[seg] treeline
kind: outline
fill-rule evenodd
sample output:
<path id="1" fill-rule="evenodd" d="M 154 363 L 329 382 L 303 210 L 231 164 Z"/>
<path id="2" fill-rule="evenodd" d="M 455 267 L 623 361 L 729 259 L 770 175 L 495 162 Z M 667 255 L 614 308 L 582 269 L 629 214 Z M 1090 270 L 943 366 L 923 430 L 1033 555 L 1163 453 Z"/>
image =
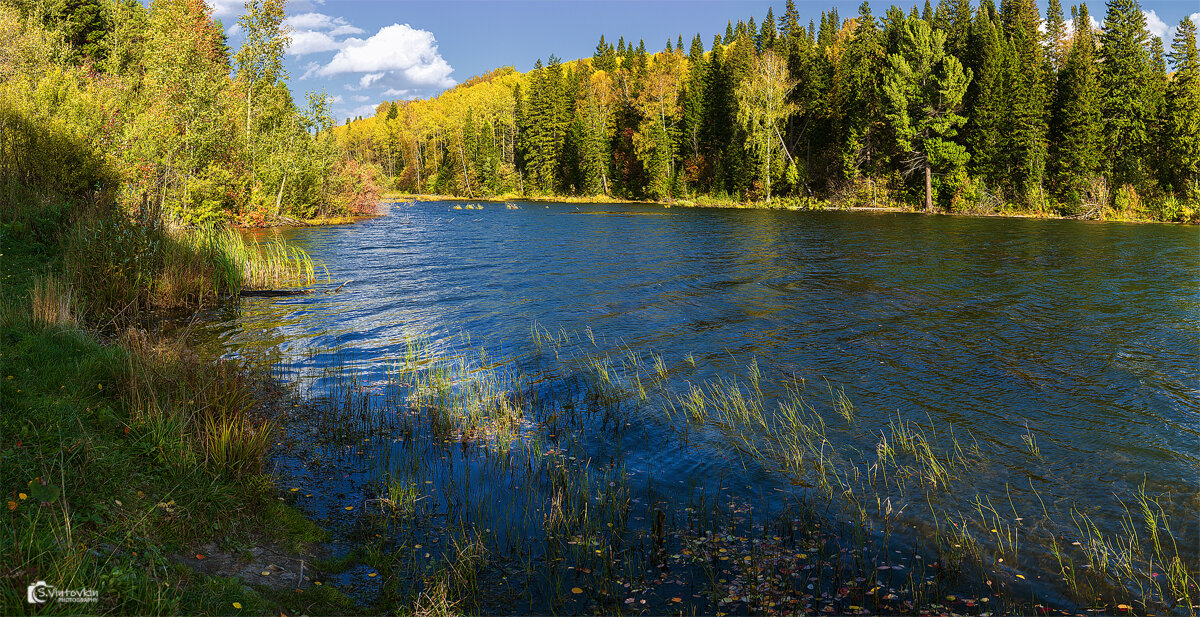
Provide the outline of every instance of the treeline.
<path id="1" fill-rule="evenodd" d="M 706 47 L 698 34 L 686 49 L 681 36 L 656 54 L 621 38 L 613 45 L 602 37 L 592 57 L 564 63 L 553 56 L 525 74 L 504 68 L 428 100 L 382 103 L 374 116 L 335 129 L 348 153 L 382 168 L 398 190 L 461 195 L 608 195 L 625 198 L 746 200 L 879 205 L 902 203 L 959 212 L 1027 211 L 1075 216 L 1179 220 L 1200 217 L 1200 73 L 1193 22 L 1182 19 L 1168 48 L 1149 32 L 1136 0 L 1111 0 L 1099 31 L 1093 28 L 1087 5 L 1071 7 L 1068 21 L 1058 0 L 1051 0 L 1044 20 L 1033 0 L 983 0 L 974 11 L 969 0 L 946 0 L 907 12 L 894 5 L 879 19 L 865 1 L 855 17 L 843 20 L 834 9 L 804 26 L 791 0 L 779 22 L 770 9 L 763 20 L 732 23 Z"/>
<path id="2" fill-rule="evenodd" d="M 298 105 L 287 87 L 282 62 L 288 43 L 283 0 L 247 0 L 245 14 L 238 20 L 246 41 L 236 52 L 231 50 L 222 27 L 203 0 L 154 0 L 149 9 L 137 0 L 3 0 L 0 4 L 0 188 L 10 202 L 33 199 L 112 204 L 183 224 L 207 224 L 225 221 L 256 225 L 283 216 L 306 218 L 347 214 L 373 206 L 378 193 L 375 168 L 341 154 L 331 129 L 334 124 L 326 94 L 308 94 L 305 106 Z"/>

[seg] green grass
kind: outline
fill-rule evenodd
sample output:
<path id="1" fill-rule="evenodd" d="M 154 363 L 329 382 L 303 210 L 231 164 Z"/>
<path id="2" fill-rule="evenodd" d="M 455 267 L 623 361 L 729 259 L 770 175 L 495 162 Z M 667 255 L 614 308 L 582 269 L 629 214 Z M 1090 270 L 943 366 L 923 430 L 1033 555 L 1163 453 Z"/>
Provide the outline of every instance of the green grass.
<path id="1" fill-rule="evenodd" d="M 51 602 L 38 608 L 26 602 L 26 586 L 40 579 L 56 587 L 96 589 L 100 602 L 82 608 L 92 614 L 260 614 L 280 603 L 278 598 L 264 597 L 233 580 L 208 577 L 172 562 L 170 554 L 209 539 L 243 543 L 274 542 L 295 550 L 324 538 L 323 532 L 295 510 L 277 501 L 274 481 L 261 470 L 272 427 L 249 410 L 270 395 L 265 379 L 245 365 L 201 359 L 179 341 L 151 340 L 144 332 L 128 329 L 104 338 L 83 328 L 84 304 L 98 297 L 78 297 L 59 272 L 65 262 L 80 260 L 77 245 L 48 233 L 29 233 L 25 222 L 0 222 L 0 366 L 0 498 L 0 615 L 77 613 L 81 606 Z M 321 606 L 343 606 L 335 599 L 324 599 Z"/>

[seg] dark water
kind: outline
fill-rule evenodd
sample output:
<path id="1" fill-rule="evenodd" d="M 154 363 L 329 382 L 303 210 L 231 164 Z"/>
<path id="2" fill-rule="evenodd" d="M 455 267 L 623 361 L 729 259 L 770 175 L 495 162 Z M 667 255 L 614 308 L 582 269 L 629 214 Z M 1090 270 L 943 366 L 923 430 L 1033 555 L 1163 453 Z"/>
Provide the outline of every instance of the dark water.
<path id="1" fill-rule="evenodd" d="M 841 437 L 868 451 L 890 419 L 900 417 L 976 439 L 985 462 L 973 471 L 968 485 L 1018 514 L 1085 512 L 1107 532 L 1120 534 L 1121 502 L 1140 490 L 1160 498 L 1192 560 L 1197 552 L 1196 496 L 1200 489 L 1200 267 L 1196 227 L 886 214 L 661 208 L 636 205 L 485 205 L 483 210 L 453 210 L 454 202 L 397 204 L 390 215 L 353 225 L 289 231 L 287 236 L 326 264 L 334 281 L 350 281 L 339 293 L 246 301 L 238 311 L 219 314 L 207 327 L 229 350 L 265 349 L 295 376 L 335 361 L 356 366 L 368 381 L 382 378 L 384 365 L 404 356 L 406 342 L 421 335 L 437 353 L 462 353 L 466 336 L 498 357 L 528 352 L 532 323 L 554 331 L 591 329 L 598 345 L 660 353 L 672 371 L 696 360 L 686 382 L 738 377 L 756 360 L 770 391 L 787 378 L 804 379 L 820 393 L 841 387 L 857 411 L 856 428 Z M 685 447 L 651 431 L 620 441 L 620 457 L 630 471 L 661 479 L 741 478 L 752 492 L 788 484 L 730 451 L 717 433 L 700 430 Z M 1028 457 L 1026 435 L 1034 436 L 1042 458 Z"/>

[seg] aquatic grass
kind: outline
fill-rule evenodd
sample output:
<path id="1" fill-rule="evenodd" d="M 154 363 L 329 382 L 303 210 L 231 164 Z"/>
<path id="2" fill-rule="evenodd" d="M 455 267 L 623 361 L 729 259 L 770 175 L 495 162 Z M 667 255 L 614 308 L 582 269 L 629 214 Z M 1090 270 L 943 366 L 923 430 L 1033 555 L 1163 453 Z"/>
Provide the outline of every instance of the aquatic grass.
<path id="1" fill-rule="evenodd" d="M 542 342 L 536 353 L 496 362 L 476 353 L 441 358 L 427 346 L 412 345 L 381 386 L 368 386 L 355 368 L 333 378 L 352 382 L 329 399 L 348 409 L 319 416 L 347 426 L 320 430 L 322 440 L 345 429 L 338 456 L 354 466 L 375 459 L 389 472 L 379 490 L 381 501 L 391 478 L 421 490 L 410 516 L 360 518 L 381 536 L 440 533 L 444 540 L 479 540 L 490 556 L 473 580 L 491 597 L 472 591 L 468 576 L 452 595 L 469 607 L 584 607 L 588 610 L 616 611 L 628 600 L 651 611 L 674 611 L 673 590 L 656 599 L 626 592 L 626 585 L 673 585 L 657 581 L 665 568 L 705 597 L 695 605 L 769 611 L 771 602 L 805 590 L 806 579 L 768 574 L 780 567 L 799 574 L 806 565 L 820 571 L 811 594 L 837 596 L 842 607 L 853 605 L 881 612 L 907 612 L 942 601 L 945 591 L 996 579 L 992 607 L 1032 607 L 1020 580 L 1040 555 L 1026 547 L 1041 544 L 1053 558 L 1052 525 L 1021 523 L 1015 512 L 1001 514 L 986 494 L 975 493 L 979 505 L 962 511 L 962 495 L 980 458 L 978 441 L 952 425 L 938 430 L 897 414 L 884 425 L 866 426 L 857 409 L 845 423 L 838 391 L 830 386 L 827 405 L 813 406 L 798 377 L 784 383 L 781 396 L 750 368 L 744 380 L 726 379 L 649 387 L 660 375 L 653 353 L 645 360 L 622 345 L 605 352 L 599 338 L 576 349 L 563 342 L 568 337 L 539 327 L 530 336 Z M 660 422 L 687 435 L 703 432 L 769 473 L 778 473 L 799 487 L 797 501 L 780 512 L 795 521 L 779 528 L 795 545 L 772 540 L 755 508 L 719 492 L 682 494 L 633 483 L 617 460 L 586 459 L 584 440 L 618 441 L 634 422 Z M 1087 579 L 1087 568 L 1076 569 L 1083 573 L 1071 596 L 1123 598 L 1162 595 L 1152 586 L 1135 587 L 1123 596 Z M 917 545 L 901 559 L 910 567 L 893 571 L 895 532 L 913 527 Z M 1061 573 L 1083 554 L 1079 549 L 1058 542 Z M 863 452 L 846 442 L 850 431 L 871 435 Z M 395 545 L 404 559 L 425 563 L 411 548 Z M 1118 549 L 1154 550 L 1148 534 L 1138 546 Z M 1179 580 L 1195 585 L 1183 560 Z M 936 572 L 922 565 L 922 556 L 941 564 Z M 1159 532 L 1164 553 L 1170 553 L 1166 532 Z M 925 502 L 928 515 L 908 506 Z M 1146 519 L 1139 505 L 1130 514 Z"/>

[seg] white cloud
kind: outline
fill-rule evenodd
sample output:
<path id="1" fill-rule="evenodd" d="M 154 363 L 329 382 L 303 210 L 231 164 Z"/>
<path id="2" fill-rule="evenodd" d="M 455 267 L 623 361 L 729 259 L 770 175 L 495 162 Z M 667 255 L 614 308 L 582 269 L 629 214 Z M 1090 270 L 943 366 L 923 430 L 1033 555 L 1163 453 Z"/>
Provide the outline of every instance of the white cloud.
<path id="1" fill-rule="evenodd" d="M 382 72 L 378 72 L 374 73 L 369 73 L 364 75 L 360 78 L 359 85 L 360 88 L 366 88 L 383 78 L 385 74 Z"/>
<path id="2" fill-rule="evenodd" d="M 309 12 L 288 17 L 286 23 L 297 31 L 308 30 L 327 30 L 332 36 L 339 36 L 351 34 L 362 34 L 364 30 L 354 26 L 341 17 L 334 17 L 326 14 L 314 12 Z"/>
<path id="3" fill-rule="evenodd" d="M 1164 22 L 1157 14 L 1155 10 L 1143 11 L 1146 21 L 1147 29 L 1151 34 L 1160 38 L 1168 45 L 1174 33 L 1175 28 Z"/>
<path id="4" fill-rule="evenodd" d="M 352 109 L 349 115 L 353 117 L 361 116 L 366 117 L 374 116 L 377 104 L 365 104 Z"/>
<path id="5" fill-rule="evenodd" d="M 325 33 L 311 30 L 295 30 L 290 35 L 291 41 L 288 48 L 288 53 L 295 56 L 300 56 L 313 53 L 339 50 L 343 44 Z"/>
<path id="6" fill-rule="evenodd" d="M 340 50 L 345 42 L 334 38 L 354 34 L 363 34 L 364 30 L 354 26 L 343 18 L 316 12 L 307 12 L 289 17 L 285 22 L 293 30 L 288 51 L 290 55 L 299 56 L 314 53 Z"/>
<path id="7" fill-rule="evenodd" d="M 213 16 L 218 18 L 231 16 L 240 14 L 244 8 L 244 0 L 208 0 L 211 7 Z"/>
<path id="8" fill-rule="evenodd" d="M 393 24 L 380 29 L 375 35 L 366 39 L 352 38 L 345 39 L 342 47 L 330 62 L 314 74 L 322 76 L 331 76 L 361 72 L 360 88 L 376 84 L 387 86 L 392 89 L 421 88 L 448 88 L 458 83 L 449 76 L 454 70 L 440 55 L 432 32 L 412 28 L 408 25 Z"/>
<path id="9" fill-rule="evenodd" d="M 372 99 L 370 97 L 363 95 L 355 95 L 350 97 L 352 101 L 359 103 L 363 103 Z"/>

